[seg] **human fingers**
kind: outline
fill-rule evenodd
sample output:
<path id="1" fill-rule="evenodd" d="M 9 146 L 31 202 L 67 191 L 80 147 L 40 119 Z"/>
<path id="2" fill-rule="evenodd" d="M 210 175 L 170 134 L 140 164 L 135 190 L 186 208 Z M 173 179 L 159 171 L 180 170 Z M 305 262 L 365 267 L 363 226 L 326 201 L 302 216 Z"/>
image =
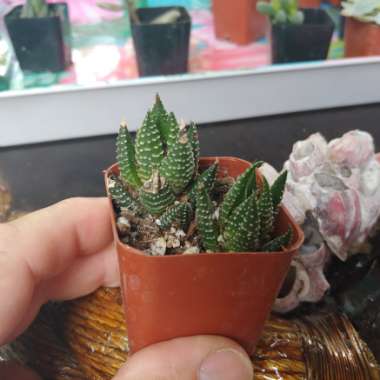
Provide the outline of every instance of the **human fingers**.
<path id="1" fill-rule="evenodd" d="M 253 380 L 253 368 L 250 359 L 244 350 L 236 343 L 229 339 L 217 336 L 197 336 L 191 337 L 179 338 L 149 346 L 133 355 L 129 358 L 127 364 L 119 371 L 114 380 L 223 380 Z"/>
<path id="2" fill-rule="evenodd" d="M 17 363 L 12 361 L 8 362 L 0 362 L 0 379 L 3 380 L 42 380 L 39 376 L 31 370 L 27 368 L 22 367 Z"/>
<path id="3" fill-rule="evenodd" d="M 112 240 L 112 233 L 109 218 L 108 204 L 106 198 L 70 198 L 54 205 L 32 213 L 5 225 L 0 231 L 0 243 L 1 251 L 11 251 L 12 255 L 22 259 L 29 268 L 36 282 L 42 281 L 55 276 L 67 268 L 76 257 L 94 254 L 98 252 L 109 244 Z"/>
<path id="4" fill-rule="evenodd" d="M 90 293 L 97 289 L 100 284 L 111 287 L 119 285 L 119 276 L 117 262 L 117 257 L 114 252 L 112 244 L 104 250 L 95 255 L 81 257 L 76 260 L 73 265 L 68 268 L 62 273 L 55 278 L 53 278 L 39 285 L 35 291 L 32 301 L 20 323 L 13 329 L 13 333 L 7 338 L 8 342 L 15 338 L 28 327 L 35 317 L 41 305 L 46 299 L 53 300 L 64 300 L 73 299 Z"/>
<path id="5" fill-rule="evenodd" d="M 107 199 L 82 199 L 78 198 L 64 201 L 52 206 L 34 213 L 8 224 L 0 225 L 0 297 L 3 301 L 0 305 L 0 344 L 22 331 L 25 326 L 25 320 L 30 321 L 36 314 L 41 304 L 47 301 L 49 297 L 59 298 L 59 294 L 54 294 L 53 288 L 58 293 L 62 293 L 62 286 L 68 283 L 63 278 L 71 279 L 69 291 L 72 297 L 78 297 L 94 290 L 101 285 L 105 285 L 104 281 L 115 284 L 118 280 L 117 265 L 114 253 L 106 247 L 111 245 L 112 235 L 109 220 Z M 84 268 L 85 259 L 95 255 L 100 252 L 108 252 L 96 259 L 90 260 L 93 269 L 85 272 L 82 276 L 78 275 L 78 268 Z M 54 278 L 61 282 L 61 286 L 54 285 Z"/>

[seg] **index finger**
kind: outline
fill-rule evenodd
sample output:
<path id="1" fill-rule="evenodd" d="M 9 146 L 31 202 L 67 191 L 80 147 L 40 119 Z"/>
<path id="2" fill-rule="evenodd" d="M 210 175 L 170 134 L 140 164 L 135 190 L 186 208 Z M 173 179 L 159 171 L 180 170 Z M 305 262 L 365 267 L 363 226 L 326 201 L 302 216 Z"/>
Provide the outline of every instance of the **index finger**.
<path id="1" fill-rule="evenodd" d="M 12 251 L 11 254 L 25 261 L 32 273 L 36 282 L 53 277 L 62 272 L 69 266 L 76 256 L 90 255 L 98 252 L 111 243 L 112 235 L 107 198 L 71 198 L 52 206 L 27 215 L 6 225 L 6 228 L 0 228 L 0 252 Z"/>
<path id="2" fill-rule="evenodd" d="M 77 289 L 77 296 L 82 295 L 101 286 L 108 268 L 103 255 L 98 253 L 106 250 L 112 240 L 112 235 L 109 219 L 107 199 L 83 199 L 77 198 L 67 200 L 19 219 L 10 223 L 0 225 L 0 297 L 2 301 L 0 305 L 0 345 L 21 332 L 30 322 L 37 312 L 41 304 L 46 302 L 46 291 L 54 287 L 55 280 L 59 278 L 58 285 L 67 288 L 69 284 Z M 102 260 L 90 260 L 87 266 L 83 268 L 83 262 L 86 257 Z M 116 262 L 108 260 L 113 263 L 112 274 L 116 276 Z M 82 276 L 78 276 L 78 269 Z M 89 266 L 90 272 L 86 270 Z"/>

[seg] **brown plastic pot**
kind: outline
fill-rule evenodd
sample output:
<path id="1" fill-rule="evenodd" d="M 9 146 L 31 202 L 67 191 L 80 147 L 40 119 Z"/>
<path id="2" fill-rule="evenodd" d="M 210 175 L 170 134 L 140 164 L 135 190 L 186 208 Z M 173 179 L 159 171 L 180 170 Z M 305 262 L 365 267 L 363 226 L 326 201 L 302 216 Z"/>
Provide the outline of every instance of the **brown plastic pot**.
<path id="1" fill-rule="evenodd" d="M 320 8 L 321 2 L 321 0 L 300 0 L 299 3 L 299 7 L 302 8 Z"/>
<path id="2" fill-rule="evenodd" d="M 252 42 L 265 36 L 267 21 L 265 16 L 260 14 L 256 9 L 257 0 L 213 0 L 213 5 L 214 27 L 216 37 L 220 39 L 225 39 L 238 44 L 244 45 Z"/>
<path id="3" fill-rule="evenodd" d="M 365 23 L 350 17 L 351 18 L 346 18 L 345 29 L 345 57 L 356 57 L 380 55 L 380 26 L 373 23 Z"/>
<path id="4" fill-rule="evenodd" d="M 336 7 L 340 7 L 341 5 L 341 1 L 343 0 L 330 0 L 329 3 L 334 6 Z"/>
<path id="5" fill-rule="evenodd" d="M 283 252 L 221 253 L 209 253 L 190 255 L 149 256 L 140 251 L 121 242 L 117 232 L 111 198 L 109 197 L 112 210 L 112 223 L 120 267 L 122 291 L 127 323 L 129 343 L 131 352 L 135 352 L 149 345 L 177 337 L 207 334 L 226 336 L 237 341 L 251 354 L 254 350 L 272 306 L 288 270 L 293 257 L 303 241 L 302 231 L 285 208 L 281 207 L 276 228 L 276 234 L 284 233 L 290 224 L 293 231 L 293 241 L 289 248 Z M 250 162 L 230 157 L 218 157 L 220 174 L 225 173 L 235 178 L 250 166 Z M 206 167 L 215 162 L 215 157 L 201 158 L 201 166 Z M 112 173 L 118 174 L 118 168 L 115 164 L 105 172 L 106 188 L 108 176 Z"/>

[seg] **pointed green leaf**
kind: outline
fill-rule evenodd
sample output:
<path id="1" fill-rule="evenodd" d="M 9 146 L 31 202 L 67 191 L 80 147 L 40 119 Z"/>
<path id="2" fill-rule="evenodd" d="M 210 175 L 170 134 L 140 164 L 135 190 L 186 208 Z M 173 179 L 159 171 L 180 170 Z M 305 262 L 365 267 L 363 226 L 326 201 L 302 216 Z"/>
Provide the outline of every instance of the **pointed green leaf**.
<path id="1" fill-rule="evenodd" d="M 165 187 L 161 189 L 158 193 L 153 193 L 146 191 L 141 187 L 139 191 L 139 198 L 142 204 L 149 213 L 153 215 L 159 215 L 163 213 L 166 209 L 174 203 L 175 199 L 174 195 L 167 184 Z"/>
<path id="2" fill-rule="evenodd" d="M 233 210 L 227 222 L 223 236 L 226 248 L 229 252 L 244 252 L 257 250 L 259 246 L 260 230 L 260 222 L 256 200 L 256 194 L 251 194 L 248 198 L 243 201 L 240 205 Z"/>
<path id="3" fill-rule="evenodd" d="M 284 171 L 284 172 L 280 174 L 278 178 L 276 179 L 271 188 L 273 207 L 274 211 L 276 212 L 282 200 L 283 195 L 286 183 L 288 171 Z"/>
<path id="4" fill-rule="evenodd" d="M 248 198 L 252 193 L 257 191 L 257 181 L 256 170 L 253 170 L 252 174 L 253 175 L 248 178 L 247 183 L 245 189 L 245 198 Z M 261 167 L 262 166 L 264 162 L 262 161 L 257 161 L 253 163 L 252 166 L 253 169 L 257 169 Z"/>
<path id="5" fill-rule="evenodd" d="M 190 204 L 186 202 L 180 211 L 180 215 L 179 219 L 180 223 L 180 227 L 183 231 L 187 232 L 188 228 L 193 217 L 193 210 Z"/>
<path id="6" fill-rule="evenodd" d="M 194 168 L 195 168 L 192 148 L 190 144 L 185 130 L 181 130 L 176 144 L 169 146 L 168 153 L 161 165 L 160 172 L 175 193 L 178 194 L 184 190 L 194 175 Z"/>
<path id="7" fill-rule="evenodd" d="M 200 146 L 198 133 L 196 124 L 192 122 L 189 127 L 187 132 L 190 144 L 192 147 L 194 159 L 195 166 L 195 170 L 197 173 L 198 169 L 200 153 Z"/>
<path id="8" fill-rule="evenodd" d="M 163 229 L 167 229 L 171 227 L 175 222 L 183 231 L 187 231 L 188 226 L 190 221 L 191 211 L 191 206 L 187 203 L 178 203 L 173 206 L 166 211 L 159 219 L 157 224 Z"/>
<path id="9" fill-rule="evenodd" d="M 121 209 L 127 209 L 131 211 L 135 211 L 139 210 L 139 205 L 122 185 L 118 179 L 114 178 L 110 178 L 108 184 L 108 188 L 112 198 L 115 205 Z"/>
<path id="10" fill-rule="evenodd" d="M 214 164 L 210 166 L 200 175 L 195 180 L 193 185 L 188 193 L 188 196 L 192 204 L 195 205 L 196 197 L 197 187 L 200 181 L 202 181 L 205 187 L 206 191 L 210 194 L 214 186 L 217 174 L 218 168 L 218 164 L 216 161 Z"/>
<path id="11" fill-rule="evenodd" d="M 142 183 L 137 173 L 135 154 L 135 151 L 132 139 L 128 131 L 126 124 L 122 123 L 120 127 L 119 133 L 116 141 L 117 155 L 117 160 L 119 164 L 121 179 L 125 182 L 136 188 L 140 187 Z"/>
<path id="12" fill-rule="evenodd" d="M 168 146 L 169 147 L 177 143 L 178 136 L 180 133 L 180 128 L 177 120 L 173 112 L 172 112 L 168 114 L 167 118 L 168 128 L 168 132 L 166 140 L 166 142 Z"/>
<path id="13" fill-rule="evenodd" d="M 161 139 L 160 132 L 157 126 L 155 118 L 152 112 L 148 111 L 142 126 L 137 132 L 135 150 L 136 148 L 136 159 L 138 167 L 138 172 L 139 176 L 143 181 L 147 180 L 151 177 L 153 169 L 158 168 L 160 165 L 164 155 L 163 145 Z"/>
<path id="14" fill-rule="evenodd" d="M 258 167 L 262 165 L 262 161 L 258 161 L 245 170 L 245 172 L 238 177 L 225 196 L 223 202 L 221 206 L 220 215 L 220 222 L 222 226 L 224 226 L 230 215 L 235 208 L 248 197 L 252 194 L 256 187 L 256 176 L 255 171 Z"/>
<path id="15" fill-rule="evenodd" d="M 152 174 L 151 178 L 147 181 L 144 184 L 139 190 L 139 199 L 141 203 L 150 214 L 154 215 L 160 215 L 167 210 L 167 208 L 174 204 L 175 200 L 175 196 L 165 181 L 160 175 L 157 169 L 155 169 Z"/>
<path id="16" fill-rule="evenodd" d="M 198 231 L 201 238 L 202 244 L 206 251 L 216 252 L 220 250 L 218 242 L 218 231 L 216 223 L 213 217 L 214 209 L 212 203 L 203 183 L 199 183 L 198 185 L 196 197 L 196 216 Z"/>
<path id="17" fill-rule="evenodd" d="M 165 148 L 168 144 L 168 140 L 173 141 L 173 133 L 174 135 L 174 139 L 177 135 L 178 131 L 178 126 L 174 116 L 174 122 L 173 117 L 174 114 L 170 116 L 166 110 L 158 94 L 157 93 L 155 103 L 152 109 L 152 113 L 160 133 L 161 139 Z"/>
<path id="18" fill-rule="evenodd" d="M 264 252 L 277 252 L 288 246 L 292 240 L 293 236 L 293 233 L 291 227 L 289 227 L 288 231 L 282 235 L 280 235 L 264 245 L 261 250 Z"/>
<path id="19" fill-rule="evenodd" d="M 261 243 L 266 243 L 271 237 L 273 231 L 274 217 L 272 199 L 272 197 L 269 185 L 265 177 L 263 177 L 263 184 L 262 189 L 258 203 L 258 211 L 260 219 L 260 239 Z"/>

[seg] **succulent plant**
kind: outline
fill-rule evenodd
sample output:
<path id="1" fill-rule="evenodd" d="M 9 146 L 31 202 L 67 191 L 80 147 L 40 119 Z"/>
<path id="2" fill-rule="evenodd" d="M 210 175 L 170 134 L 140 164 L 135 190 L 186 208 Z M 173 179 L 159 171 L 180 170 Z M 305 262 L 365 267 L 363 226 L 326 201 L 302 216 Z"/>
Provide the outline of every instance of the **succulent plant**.
<path id="1" fill-rule="evenodd" d="M 120 0 L 119 3 L 109 2 L 105 2 L 101 1 L 97 2 L 97 6 L 105 10 L 109 11 L 118 12 L 126 10 L 130 7 L 134 7 L 138 6 L 139 1 L 135 0 Z"/>
<path id="2" fill-rule="evenodd" d="M 108 11 L 119 12 L 124 11 L 128 11 L 132 20 L 136 23 L 140 23 L 140 20 L 136 11 L 136 8 L 140 6 L 145 7 L 144 1 L 132 0 L 123 0 L 118 3 L 102 2 L 104 1 L 97 2 L 98 7 Z M 170 9 L 159 15 L 149 22 L 151 24 L 159 24 L 172 23 L 177 21 L 181 16 L 181 12 L 175 8 Z"/>
<path id="3" fill-rule="evenodd" d="M 375 23 L 380 26 L 380 0 L 348 0 L 342 3 L 342 15 L 348 17 L 352 17 L 364 22 Z"/>
<path id="4" fill-rule="evenodd" d="M 288 23 L 293 24 L 302 24 L 304 20 L 304 16 L 303 12 L 298 9 L 298 0 L 271 0 L 270 2 L 264 1 L 259 1 L 257 4 L 257 10 L 261 13 L 268 16 L 270 19 L 272 24 L 284 24 Z"/>
<path id="5" fill-rule="evenodd" d="M 274 236 L 274 228 L 286 181 L 287 172 L 282 173 L 271 187 L 263 176 L 258 181 L 256 169 L 263 165 L 261 161 L 255 162 L 229 187 L 222 200 L 216 201 L 213 196 L 218 172 L 218 161 L 199 173 L 199 160 L 200 152 L 197 128 L 194 122 L 187 126 L 183 123 L 179 123 L 173 113 L 168 113 L 162 103 L 157 95 L 155 105 L 148 111 L 134 143 L 125 123 L 121 124 L 116 143 L 120 174 L 109 178 L 109 191 L 117 208 L 141 215 L 150 215 L 162 232 L 174 229 L 179 229 L 186 233 L 192 223 L 198 234 L 203 248 L 208 252 L 232 251 L 237 252 L 266 250 L 271 251 L 279 250 L 288 245 L 292 238 L 292 229 L 280 236 Z"/>
<path id="6" fill-rule="evenodd" d="M 26 0 L 26 1 L 22 8 L 21 15 L 19 15 L 23 18 L 30 18 L 47 17 L 49 14 L 49 9 L 46 0 Z"/>
<path id="7" fill-rule="evenodd" d="M 278 177 L 271 188 L 264 176 L 261 186 L 257 186 L 256 175 L 256 169 L 261 166 L 262 162 L 256 162 L 241 175 L 237 179 L 225 196 L 219 208 L 219 218 L 215 218 L 215 211 L 212 204 L 208 201 L 202 191 L 198 188 L 196 209 L 199 232 L 206 249 L 213 251 L 231 251 L 238 252 L 266 250 L 271 251 L 277 250 L 289 244 L 292 238 L 291 228 L 287 233 L 273 238 L 274 226 L 280 203 L 284 188 L 286 180 L 287 172 Z M 217 248 L 214 241 L 218 242 Z"/>

